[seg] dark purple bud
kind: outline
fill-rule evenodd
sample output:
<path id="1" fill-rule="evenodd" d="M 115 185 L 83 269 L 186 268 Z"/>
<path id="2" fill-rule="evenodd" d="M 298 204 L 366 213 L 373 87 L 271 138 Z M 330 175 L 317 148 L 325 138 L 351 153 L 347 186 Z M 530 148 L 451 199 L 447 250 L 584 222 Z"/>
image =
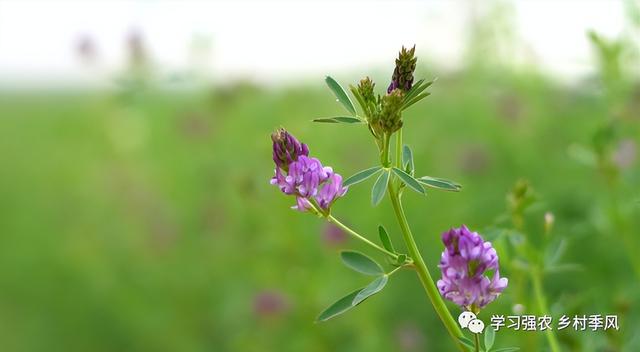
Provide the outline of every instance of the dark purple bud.
<path id="1" fill-rule="evenodd" d="M 307 145 L 298 141 L 295 137 L 288 133 L 285 129 L 281 128 L 274 132 L 271 136 L 273 143 L 273 160 L 277 167 L 285 171 L 288 171 L 289 166 L 292 162 L 296 161 L 300 155 L 308 156 L 309 152 Z"/>
<path id="2" fill-rule="evenodd" d="M 399 87 L 399 84 L 397 80 L 392 80 L 387 90 L 387 94 L 390 94 L 391 92 Z"/>
<path id="3" fill-rule="evenodd" d="M 415 44 L 411 49 L 407 50 L 403 45 L 398 57 L 395 61 L 396 65 L 392 77 L 391 82 L 387 90 L 387 94 L 390 94 L 394 89 L 399 89 L 405 92 L 409 91 L 411 89 L 414 79 L 414 73 L 416 66 L 417 58 L 414 57 L 415 53 Z"/>

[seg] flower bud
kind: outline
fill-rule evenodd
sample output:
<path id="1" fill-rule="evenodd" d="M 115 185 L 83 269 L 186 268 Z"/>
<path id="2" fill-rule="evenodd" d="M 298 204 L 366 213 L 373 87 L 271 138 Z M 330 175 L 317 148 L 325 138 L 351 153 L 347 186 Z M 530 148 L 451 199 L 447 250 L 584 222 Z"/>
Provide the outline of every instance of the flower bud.
<path id="1" fill-rule="evenodd" d="M 417 58 L 414 57 L 415 51 L 415 45 L 408 51 L 403 45 L 398 57 L 395 61 L 396 65 L 393 73 L 391 82 L 386 92 L 389 94 L 395 89 L 399 89 L 405 92 L 411 89 L 414 79 L 414 73 L 416 66 Z"/>
<path id="2" fill-rule="evenodd" d="M 368 77 L 363 78 L 365 79 L 360 80 L 357 89 L 360 94 L 364 100 L 365 103 L 374 103 L 375 105 L 376 100 L 374 92 L 375 83 Z"/>
<path id="3" fill-rule="evenodd" d="M 553 213 L 551 212 L 546 212 L 544 215 L 544 225 L 545 233 L 548 234 L 550 233 L 553 227 L 554 221 L 555 221 L 555 217 Z"/>
<path id="4" fill-rule="evenodd" d="M 386 95 L 381 98 L 381 106 L 380 119 L 379 123 L 382 129 L 390 134 L 398 130 L 402 127 L 402 123 L 401 114 L 404 96 L 404 92 L 399 89 L 394 89 L 390 94 Z"/>
<path id="5" fill-rule="evenodd" d="M 403 91 L 399 89 L 394 89 L 391 93 L 380 98 L 380 108 L 371 118 L 369 122 L 370 128 L 374 131 L 374 135 L 381 136 L 385 133 L 391 134 L 398 130 L 402 127 L 402 123 L 401 114 L 404 95 Z"/>
<path id="6" fill-rule="evenodd" d="M 512 189 L 507 195 L 507 201 L 510 211 L 514 214 L 521 214 L 532 204 L 536 201 L 536 197 L 535 192 L 533 188 L 527 180 L 519 179 Z"/>
<path id="7" fill-rule="evenodd" d="M 289 165 L 298 159 L 300 155 L 308 156 L 309 152 L 307 145 L 298 141 L 295 137 L 289 134 L 285 129 L 281 128 L 272 133 L 271 138 L 273 142 L 273 160 L 275 163 L 277 168 L 280 168 L 285 171 L 288 171 Z"/>

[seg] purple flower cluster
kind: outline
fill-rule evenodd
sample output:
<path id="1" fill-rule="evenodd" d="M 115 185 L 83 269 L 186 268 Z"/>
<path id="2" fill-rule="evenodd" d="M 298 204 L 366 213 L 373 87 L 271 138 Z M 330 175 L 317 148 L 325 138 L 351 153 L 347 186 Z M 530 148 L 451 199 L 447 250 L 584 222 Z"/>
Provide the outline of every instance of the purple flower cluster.
<path id="1" fill-rule="evenodd" d="M 317 158 L 308 157 L 309 150 L 307 146 L 299 141 L 282 128 L 272 135 L 273 145 L 273 159 L 275 163 L 275 175 L 271 180 L 271 184 L 277 185 L 284 194 L 296 196 L 297 203 L 293 208 L 301 211 L 305 211 L 311 208 L 311 204 L 315 204 L 325 211 L 329 210 L 334 201 L 346 193 L 347 187 L 342 187 L 342 176 L 334 172 L 332 168 L 323 166 Z"/>
<path id="2" fill-rule="evenodd" d="M 490 242 L 485 242 L 479 234 L 471 231 L 464 225 L 459 228 L 454 228 L 442 234 L 442 240 L 445 246 L 439 266 L 442 273 L 442 279 L 437 282 L 437 286 L 443 297 L 468 310 L 477 310 L 484 307 L 496 299 L 503 291 L 507 287 L 508 279 L 499 277 L 499 266 L 497 253 Z M 495 272 L 490 280 L 488 273 Z"/>

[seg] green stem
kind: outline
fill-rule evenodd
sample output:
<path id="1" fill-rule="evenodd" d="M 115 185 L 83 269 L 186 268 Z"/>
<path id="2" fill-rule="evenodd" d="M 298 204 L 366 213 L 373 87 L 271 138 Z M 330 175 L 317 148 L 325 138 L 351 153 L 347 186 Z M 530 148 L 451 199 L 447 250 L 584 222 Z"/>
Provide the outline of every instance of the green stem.
<path id="1" fill-rule="evenodd" d="M 383 147 L 381 155 L 381 163 L 383 167 L 387 168 L 391 165 L 389 154 L 389 150 L 390 136 L 389 134 L 385 132 L 382 138 L 383 138 Z"/>
<path id="2" fill-rule="evenodd" d="M 416 244 L 404 212 L 400 198 L 400 194 L 395 190 L 392 182 L 389 182 L 387 187 L 396 217 L 400 226 L 404 241 L 407 247 L 409 256 L 412 258 L 414 266 L 427 295 L 436 312 L 459 350 L 464 352 L 468 351 L 458 338 L 464 337 L 458 325 L 447 308 L 436 286 Z M 402 129 L 397 131 L 396 140 L 396 163 L 401 166 L 402 140 Z M 389 151 L 388 139 L 383 153 L 388 157 Z M 383 161 L 383 166 L 387 167 L 390 163 L 385 165 Z"/>
<path id="3" fill-rule="evenodd" d="M 609 215 L 616 232 L 622 240 L 633 269 L 638 278 L 640 278 L 640 257 L 637 255 L 636 244 L 634 239 L 629 232 L 620 211 L 617 193 L 615 184 L 615 180 L 610 179 L 607 183 L 607 187 L 610 198 L 610 204 Z"/>
<path id="4" fill-rule="evenodd" d="M 404 268 L 404 266 L 399 266 L 397 267 L 388 273 L 386 275 L 390 277 L 392 275 L 396 272 Z"/>
<path id="5" fill-rule="evenodd" d="M 396 217 L 398 221 L 410 256 L 413 260 L 417 273 L 430 301 L 451 337 L 460 351 L 466 351 L 466 349 L 459 339 L 463 335 L 459 327 L 446 306 L 436 286 L 424 261 L 415 242 L 405 215 L 402 206 L 399 196 L 391 184 L 389 184 L 388 189 Z"/>
<path id="6" fill-rule="evenodd" d="M 479 352 L 480 350 L 480 345 L 479 334 L 474 334 L 475 350 L 475 352 Z"/>
<path id="7" fill-rule="evenodd" d="M 387 250 L 371 241 L 366 238 L 342 223 L 331 215 L 327 215 L 326 218 L 328 221 L 333 223 L 343 230 L 351 235 L 357 239 L 363 242 L 373 248 L 397 260 L 398 255 Z"/>
<path id="8" fill-rule="evenodd" d="M 402 128 L 397 131 L 396 138 L 396 167 L 403 169 L 402 164 Z"/>
<path id="9" fill-rule="evenodd" d="M 531 272 L 533 288 L 535 297 L 540 313 L 544 315 L 549 315 L 547 304 L 545 296 L 543 292 L 542 284 L 542 280 L 540 270 L 536 267 L 534 267 Z M 556 352 L 561 351 L 559 345 L 557 338 L 553 330 L 549 329 L 546 329 L 545 332 L 551 351 Z"/>
<path id="10" fill-rule="evenodd" d="M 634 272 L 639 279 L 640 277 L 640 258 L 637 254 L 636 247 L 634 239 L 630 235 L 630 233 L 623 229 L 623 230 L 618 232 L 618 233 L 622 239 L 625 248 L 627 252 L 628 257 Z"/>

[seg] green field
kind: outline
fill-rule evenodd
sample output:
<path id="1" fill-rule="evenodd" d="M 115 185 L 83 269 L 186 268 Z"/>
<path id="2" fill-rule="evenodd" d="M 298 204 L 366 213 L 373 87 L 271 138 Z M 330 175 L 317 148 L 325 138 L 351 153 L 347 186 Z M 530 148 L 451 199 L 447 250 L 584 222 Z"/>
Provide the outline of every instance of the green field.
<path id="1" fill-rule="evenodd" d="M 329 230 L 323 220 L 288 209 L 294 202 L 268 183 L 273 173 L 270 133 L 282 125 L 310 146 L 312 153 L 345 177 L 377 163 L 375 149 L 366 127 L 311 123 L 312 118 L 344 113 L 319 76 L 316 81 L 273 89 L 242 83 L 179 92 L 152 87 L 114 92 L 47 91 L 4 91 L 0 100 L 0 351 L 450 351 L 453 347 L 413 273 L 406 271 L 395 276 L 384 291 L 356 309 L 328 323 L 313 323 L 318 313 L 333 300 L 368 281 L 341 265 L 338 253 L 344 248 L 368 249 Z M 507 291 L 481 314 L 512 314 L 514 305 L 523 305 L 525 313 L 538 314 L 529 280 L 512 245 L 526 237 L 545 263 L 564 241 L 567 251 L 559 253 L 558 267 L 543 276 L 545 295 L 554 319 L 564 314 L 618 314 L 621 331 L 595 332 L 557 331 L 558 339 L 567 351 L 640 351 L 640 264 L 638 260 L 640 216 L 640 79 L 633 76 L 606 81 L 608 71 L 578 83 L 562 84 L 537 71 L 475 65 L 451 73 L 420 64 L 417 77 L 439 77 L 428 98 L 405 112 L 404 141 L 413 147 L 418 173 L 450 178 L 464 185 L 461 193 L 430 191 L 426 198 L 407 192 L 404 205 L 427 264 L 437 277 L 442 231 L 465 224 L 494 240 L 501 258 L 501 274 L 511 279 Z M 333 214 L 376 241 L 378 224 L 385 224 L 398 246 L 400 233 L 388 200 L 373 209 L 370 204 L 371 181 L 354 186 L 334 207 Z M 524 227 L 515 230 L 506 196 L 521 178 L 529 181 L 537 200 L 523 213 Z M 523 351 L 548 351 L 544 334 L 505 330 L 497 332 L 497 347 L 521 346 Z M 543 228 L 545 212 L 554 213 L 554 229 L 545 236 Z M 345 84 L 355 76 L 334 76 Z M 384 87 L 388 76 L 373 77 Z M 455 317 L 460 308 L 449 306 Z"/>

